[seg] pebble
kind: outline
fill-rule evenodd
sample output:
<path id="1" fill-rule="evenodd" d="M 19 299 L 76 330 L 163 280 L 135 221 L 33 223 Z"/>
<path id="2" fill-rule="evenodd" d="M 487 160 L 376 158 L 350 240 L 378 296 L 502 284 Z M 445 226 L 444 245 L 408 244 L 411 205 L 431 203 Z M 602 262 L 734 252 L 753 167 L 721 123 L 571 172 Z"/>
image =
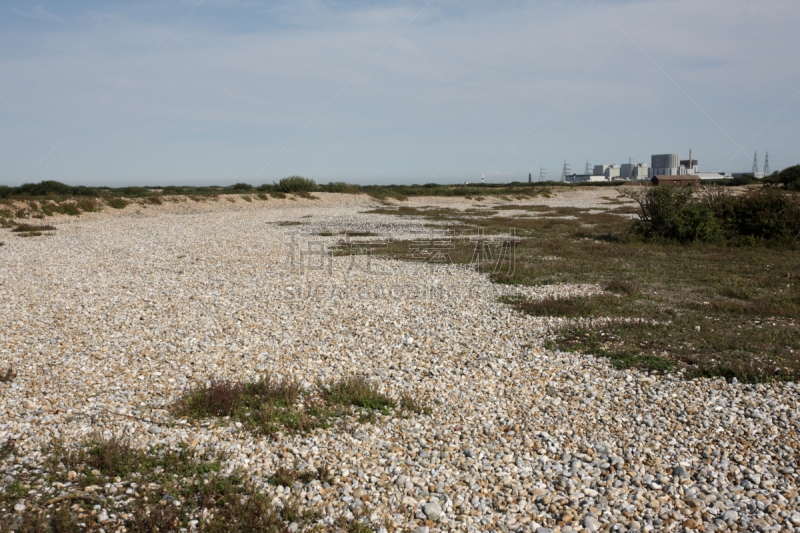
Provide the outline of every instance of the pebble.
<path id="1" fill-rule="evenodd" d="M 397 239 L 417 237 L 427 220 L 364 213 L 379 204 L 366 196 L 315 194 L 320 200 L 177 203 L 58 218 L 53 236 L 25 239 L 7 237 L 0 251 L 0 366 L 12 363 L 18 377 L 0 385 L 0 443 L 13 438 L 16 452 L 0 461 L 4 486 L 45 466 L 42 446 L 55 440 L 73 443 L 93 434 L 130 439 L 135 446 L 178 445 L 228 454 L 223 473 L 246 472 L 268 498 L 296 495 L 325 518 L 360 513 L 377 529 L 387 523 L 405 531 L 517 531 L 546 533 L 567 530 L 657 531 L 693 525 L 708 531 L 800 528 L 797 468 L 800 390 L 795 383 L 746 384 L 720 379 L 683 380 L 679 375 L 650 375 L 634 370 L 619 370 L 588 353 L 565 353 L 544 348 L 547 341 L 563 326 L 595 327 L 601 320 L 529 317 L 498 301 L 499 296 L 521 294 L 528 298 L 598 294 L 602 288 L 590 285 L 506 286 L 492 284 L 484 274 L 449 265 L 426 268 L 414 263 L 377 260 L 369 268 L 355 257 L 326 257 L 326 270 L 290 271 L 286 253 L 292 242 L 333 244 L 342 237 L 314 235 L 328 231 L 373 231 Z M 225 420 L 196 424 L 170 416 L 169 407 L 185 391 L 215 378 L 256 379 L 265 372 L 300 378 L 309 389 L 316 380 L 362 373 L 395 399 L 406 393 L 428 401 L 432 413 L 363 421 L 354 416 L 316 435 L 281 435 L 277 441 L 253 435 Z M 265 482 L 281 465 L 314 468 L 326 462 L 335 476 L 329 486 L 274 487 Z M 512 203 L 603 208 L 615 190 L 590 190 Z M 476 202 L 454 198 L 412 198 L 407 205 L 474 209 Z M 502 200 L 486 198 L 480 203 L 490 207 Z M 14 512 L 25 512 L 25 502 L 17 502 Z M 94 489 L 112 496 L 111 487 Z"/>

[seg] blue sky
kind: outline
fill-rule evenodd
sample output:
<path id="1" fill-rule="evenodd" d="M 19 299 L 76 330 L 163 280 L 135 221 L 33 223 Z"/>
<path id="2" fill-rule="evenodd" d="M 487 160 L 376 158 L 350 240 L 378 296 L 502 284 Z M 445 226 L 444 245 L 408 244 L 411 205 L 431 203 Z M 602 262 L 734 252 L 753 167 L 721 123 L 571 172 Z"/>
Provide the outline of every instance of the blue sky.
<path id="1" fill-rule="evenodd" d="M 339 2 L 305 1 L 267 3 L 235 0 L 32 2 L 5 0 L 0 7 L 0 183 L 14 185 L 48 179 L 88 185 L 269 183 L 296 173 L 322 182 L 342 180 L 357 183 L 408 183 L 518 180 L 545 167 L 549 178 L 559 178 L 564 159 L 579 173 L 587 163 L 649 162 L 650 154 L 678 152 L 686 159 L 690 147 L 702 170 L 750 171 L 755 149 L 761 166 L 767 150 L 772 171 L 800 162 L 800 68 L 800 11 L 795 0 L 744 1 L 634 0 L 499 1 L 493 2 L 437 0 Z"/>

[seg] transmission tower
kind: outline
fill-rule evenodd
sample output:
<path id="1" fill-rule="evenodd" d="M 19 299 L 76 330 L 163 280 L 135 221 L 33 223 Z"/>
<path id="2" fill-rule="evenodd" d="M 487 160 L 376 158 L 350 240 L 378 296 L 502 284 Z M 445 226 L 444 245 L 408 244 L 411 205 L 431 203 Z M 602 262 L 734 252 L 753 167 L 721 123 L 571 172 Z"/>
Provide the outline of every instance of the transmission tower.
<path id="1" fill-rule="evenodd" d="M 538 181 L 543 182 L 541 181 L 546 181 L 546 169 L 540 167 Z"/>
<path id="2" fill-rule="evenodd" d="M 764 173 L 764 177 L 769 176 L 770 172 L 769 165 L 768 156 L 768 152 L 766 152 L 765 156 L 765 160 L 763 169 Z"/>
<path id="3" fill-rule="evenodd" d="M 754 151 L 754 155 L 753 166 L 752 171 L 754 177 L 758 172 L 757 155 L 757 151 Z"/>
<path id="4" fill-rule="evenodd" d="M 587 158 L 585 170 L 585 175 L 591 175 L 590 168 L 590 164 L 588 160 Z"/>
<path id="5" fill-rule="evenodd" d="M 561 179 L 562 183 L 567 181 L 567 176 L 569 175 L 570 169 L 565 159 Z"/>

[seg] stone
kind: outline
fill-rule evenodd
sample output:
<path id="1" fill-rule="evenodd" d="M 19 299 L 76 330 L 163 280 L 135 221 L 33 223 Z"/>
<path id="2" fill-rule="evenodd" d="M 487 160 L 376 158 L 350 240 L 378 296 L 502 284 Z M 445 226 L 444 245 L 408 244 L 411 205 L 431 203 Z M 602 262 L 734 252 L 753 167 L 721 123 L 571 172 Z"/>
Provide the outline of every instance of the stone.
<path id="1" fill-rule="evenodd" d="M 441 507 L 438 502 L 432 502 L 424 505 L 422 508 L 423 513 L 431 520 L 436 521 L 441 517 L 443 512 Z"/>
<path id="2" fill-rule="evenodd" d="M 586 530 L 593 533 L 599 531 L 601 527 L 600 522 L 594 517 L 590 516 L 586 516 L 583 521 L 583 525 Z"/>
<path id="3" fill-rule="evenodd" d="M 726 521 L 737 521 L 739 518 L 739 513 L 734 510 L 730 510 L 725 512 L 722 514 L 722 520 Z"/>
<path id="4" fill-rule="evenodd" d="M 18 513 L 21 513 L 25 511 L 27 507 L 26 506 L 25 500 L 19 500 L 14 506 L 14 511 Z"/>
<path id="5" fill-rule="evenodd" d="M 291 533 L 296 533 L 299 529 L 299 524 L 296 522 L 291 522 L 287 528 L 288 532 Z"/>

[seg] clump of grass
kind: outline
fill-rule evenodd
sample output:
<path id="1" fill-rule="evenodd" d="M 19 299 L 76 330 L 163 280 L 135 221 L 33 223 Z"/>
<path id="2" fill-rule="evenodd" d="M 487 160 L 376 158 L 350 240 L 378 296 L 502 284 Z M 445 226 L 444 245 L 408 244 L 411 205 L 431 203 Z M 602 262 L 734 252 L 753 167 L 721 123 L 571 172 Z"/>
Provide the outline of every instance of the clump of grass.
<path id="1" fill-rule="evenodd" d="M 16 377 L 16 373 L 13 369 L 13 367 L 11 364 L 4 372 L 0 372 L 0 383 L 6 383 L 12 381 Z"/>
<path id="2" fill-rule="evenodd" d="M 296 196 L 301 198 L 314 200 L 318 198 L 305 191 L 298 191 L 294 193 Z"/>
<path id="3" fill-rule="evenodd" d="M 297 467 L 296 461 L 293 469 L 283 466 L 279 467 L 273 475 L 268 478 L 269 482 L 274 485 L 286 486 L 290 487 L 299 482 L 305 485 L 313 481 L 318 480 L 323 483 L 328 482 L 332 482 L 334 477 L 327 463 L 323 462 L 316 470 L 308 470 L 300 471 Z"/>
<path id="4" fill-rule="evenodd" d="M 99 210 L 97 205 L 94 200 L 87 198 L 78 200 L 74 205 L 79 209 L 85 212 L 95 212 Z"/>
<path id="5" fill-rule="evenodd" d="M 638 290 L 635 285 L 629 282 L 622 280 L 617 279 L 613 279 L 605 285 L 604 289 L 615 294 L 618 294 L 628 296 L 633 296 L 638 294 Z"/>
<path id="6" fill-rule="evenodd" d="M 256 197 L 264 201 L 268 200 L 268 196 L 266 194 L 262 193 L 258 193 L 257 195 L 256 193 Z"/>
<path id="7" fill-rule="evenodd" d="M 395 403 L 387 396 L 379 392 L 373 383 L 366 378 L 359 376 L 351 376 L 334 381 L 317 381 L 317 385 L 321 392 L 321 396 L 326 403 L 347 406 L 353 406 L 373 410 L 383 410 L 394 407 Z"/>
<path id="8" fill-rule="evenodd" d="M 246 201 L 248 202 L 252 202 L 252 198 L 248 195 L 242 195 L 241 198 Z"/>
<path id="9" fill-rule="evenodd" d="M 302 225 L 302 223 L 298 221 L 284 221 L 286 222 L 281 222 L 277 225 L 282 226 L 291 226 Z"/>
<path id="10" fill-rule="evenodd" d="M 11 231 L 15 233 L 18 233 L 20 237 L 26 237 L 41 236 L 46 231 L 53 231 L 57 229 L 53 226 L 47 225 L 40 225 L 25 223 L 21 223 L 15 226 Z"/>
<path id="11" fill-rule="evenodd" d="M 118 209 L 123 209 L 128 205 L 127 201 L 121 198 L 115 198 L 107 201 L 107 203 L 111 208 Z"/>
<path id="12" fill-rule="evenodd" d="M 16 449 L 14 441 L 9 437 L 6 442 L 0 448 L 0 461 L 4 460 L 15 452 Z"/>
<path id="13" fill-rule="evenodd" d="M 269 193 L 271 197 L 278 199 L 284 199 L 288 196 L 284 193 L 279 191 L 273 191 Z"/>
<path id="14" fill-rule="evenodd" d="M 337 380 L 317 381 L 317 392 L 303 390 L 298 381 L 285 378 L 279 381 L 267 374 L 255 382 L 237 382 L 225 380 L 217 380 L 189 392 L 179 399 L 173 407 L 174 414 L 195 419 L 214 417 L 228 417 L 238 420 L 250 430 L 267 435 L 275 435 L 279 432 L 298 433 L 309 433 L 316 429 L 330 427 L 334 419 L 353 412 L 372 418 L 377 410 L 386 416 L 395 405 L 393 400 L 378 391 L 374 384 L 362 377 L 348 377 Z"/>
<path id="15" fill-rule="evenodd" d="M 425 399 L 416 397 L 406 392 L 401 395 L 400 401 L 400 405 L 403 410 L 426 415 L 431 414 L 432 410 Z"/>
<path id="16" fill-rule="evenodd" d="M 306 398 L 302 409 L 298 406 L 301 390 L 299 382 L 284 378 L 280 381 L 274 380 L 269 374 L 254 382 L 212 381 L 209 385 L 196 389 L 180 399 L 174 410 L 179 415 L 194 418 L 223 417 L 228 416 L 240 420 L 252 430 L 272 435 L 281 430 L 306 433 L 316 428 L 328 427 L 329 409 L 310 398 Z"/>
<path id="17" fill-rule="evenodd" d="M 151 195 L 151 196 L 144 197 L 143 202 L 155 205 L 161 205 L 163 204 L 163 200 L 161 195 Z"/>
<path id="18" fill-rule="evenodd" d="M 52 207 L 52 212 L 63 214 L 71 216 L 76 216 L 80 215 L 81 211 L 75 204 L 71 203 L 62 203 L 53 208 Z"/>

